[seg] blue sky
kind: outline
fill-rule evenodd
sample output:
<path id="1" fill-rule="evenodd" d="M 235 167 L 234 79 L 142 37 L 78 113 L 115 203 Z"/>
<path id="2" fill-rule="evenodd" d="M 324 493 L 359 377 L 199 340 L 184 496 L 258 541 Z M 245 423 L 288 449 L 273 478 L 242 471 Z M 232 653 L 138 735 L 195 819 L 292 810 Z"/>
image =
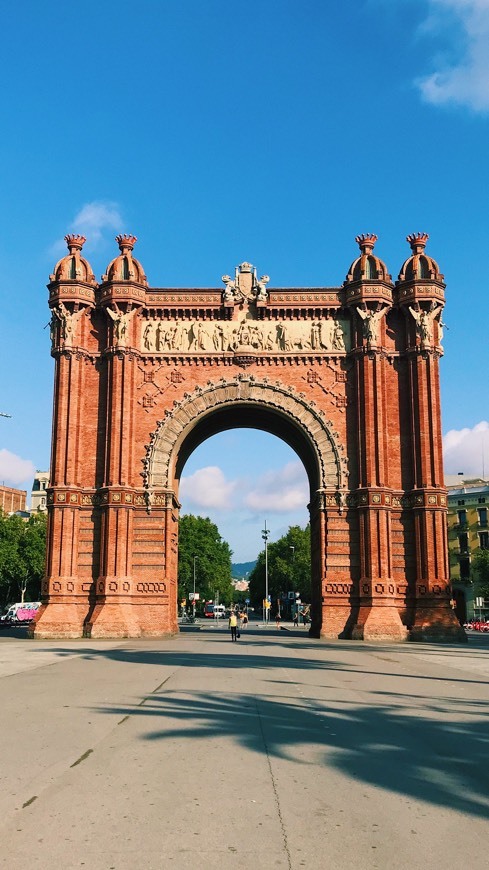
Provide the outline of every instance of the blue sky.
<path id="1" fill-rule="evenodd" d="M 85 252 L 99 277 L 116 251 L 114 236 L 121 231 L 138 235 L 137 253 L 153 286 L 220 286 L 220 277 L 245 259 L 270 276 L 270 285 L 340 285 L 356 253 L 355 234 L 370 231 L 379 235 L 376 251 L 387 263 L 394 280 L 407 253 L 406 234 L 423 230 L 430 234 L 428 251 L 438 260 L 447 280 L 445 355 L 441 368 L 447 472 L 482 473 L 482 455 L 489 473 L 487 376 L 489 52 L 489 0 L 247 0 L 159 0 L 86 2 L 82 5 L 28 2 L 8 5 L 2 21 L 2 108 L 0 229 L 2 409 L 13 417 L 0 419 L 0 481 L 30 489 L 34 469 L 49 466 L 53 367 L 49 346 L 46 282 L 69 230 L 86 234 Z M 261 545 L 260 530 L 266 517 L 274 539 L 293 522 L 305 522 L 305 477 L 293 453 L 261 433 L 231 432 L 203 444 L 189 460 L 185 472 L 188 494 L 183 508 L 211 515 L 240 560 L 253 558 Z M 216 504 L 205 505 L 211 480 Z"/>

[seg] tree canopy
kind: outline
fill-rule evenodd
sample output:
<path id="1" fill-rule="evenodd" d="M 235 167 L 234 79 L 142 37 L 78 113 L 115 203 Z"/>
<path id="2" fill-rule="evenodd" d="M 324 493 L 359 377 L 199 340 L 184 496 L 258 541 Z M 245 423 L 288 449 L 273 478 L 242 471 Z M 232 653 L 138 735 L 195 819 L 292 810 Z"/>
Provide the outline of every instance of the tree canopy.
<path id="1" fill-rule="evenodd" d="M 3 610 L 7 604 L 21 601 L 23 592 L 27 601 L 40 599 L 41 583 L 45 571 L 46 531 L 47 516 L 42 513 L 33 514 L 27 521 L 18 515 L 7 515 L 0 511 L 0 605 Z"/>
<path id="2" fill-rule="evenodd" d="M 475 595 L 489 599 L 489 550 L 484 550 L 478 549 L 474 555 L 472 561 L 472 567 L 474 574 L 474 589 Z"/>
<path id="3" fill-rule="evenodd" d="M 311 558 L 310 527 L 308 524 L 304 529 L 299 526 L 291 526 L 285 535 L 277 541 L 268 545 L 268 590 L 271 597 L 272 611 L 276 609 L 278 599 L 289 592 L 298 592 L 302 601 L 307 603 L 311 602 Z M 250 575 L 249 597 L 253 606 L 260 607 L 265 596 L 265 549 L 259 553 L 256 565 Z"/>
<path id="4" fill-rule="evenodd" d="M 180 602 L 185 598 L 188 604 L 190 595 L 194 587 L 194 563 L 195 565 L 195 590 L 200 596 L 200 605 L 206 600 L 214 600 L 218 591 L 221 603 L 230 603 L 233 599 L 234 588 L 231 582 L 231 560 L 232 552 L 227 542 L 222 539 L 217 527 L 209 518 L 189 514 L 181 517 L 179 523 L 178 593 Z"/>

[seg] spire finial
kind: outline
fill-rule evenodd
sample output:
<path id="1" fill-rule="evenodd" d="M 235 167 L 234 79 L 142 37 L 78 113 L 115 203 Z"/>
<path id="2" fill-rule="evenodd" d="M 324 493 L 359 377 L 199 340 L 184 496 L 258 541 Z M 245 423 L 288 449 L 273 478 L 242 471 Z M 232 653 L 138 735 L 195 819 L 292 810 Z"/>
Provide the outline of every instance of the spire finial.
<path id="1" fill-rule="evenodd" d="M 76 250 L 77 251 L 81 251 L 86 240 L 85 236 L 78 234 L 67 234 L 64 238 L 67 244 L 68 248 L 70 254 L 74 254 Z"/>
<path id="2" fill-rule="evenodd" d="M 115 239 L 119 246 L 121 253 L 126 253 L 133 250 L 134 246 L 137 241 L 137 237 L 127 234 L 119 234 Z"/>
<path id="3" fill-rule="evenodd" d="M 355 237 L 355 240 L 359 246 L 362 254 L 368 255 L 372 253 L 376 242 L 378 238 L 377 235 L 370 233 L 364 233 L 366 234 L 361 234 Z"/>
<path id="4" fill-rule="evenodd" d="M 410 245 L 412 250 L 413 254 L 421 254 L 424 250 L 429 237 L 428 233 L 412 233 L 406 237 L 406 239 Z"/>

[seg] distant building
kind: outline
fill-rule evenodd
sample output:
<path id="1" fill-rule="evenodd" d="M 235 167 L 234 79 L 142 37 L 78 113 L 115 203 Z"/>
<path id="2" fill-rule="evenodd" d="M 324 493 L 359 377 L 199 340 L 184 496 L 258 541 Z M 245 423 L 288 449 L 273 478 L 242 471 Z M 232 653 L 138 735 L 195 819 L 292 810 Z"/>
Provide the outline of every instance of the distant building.
<path id="1" fill-rule="evenodd" d="M 26 502 L 27 492 L 19 489 L 3 486 L 0 486 L 0 508 L 5 513 L 10 514 L 26 510 Z"/>
<path id="2" fill-rule="evenodd" d="M 480 479 L 462 479 L 463 485 L 451 489 L 448 479 L 448 538 L 451 582 L 457 616 L 463 621 L 472 618 L 475 614 L 472 566 L 472 559 L 476 551 L 489 549 L 489 532 L 488 519 L 489 497 L 489 481 Z"/>
<path id="3" fill-rule="evenodd" d="M 39 511 L 47 511 L 47 495 L 46 491 L 49 483 L 49 472 L 37 471 L 34 478 L 31 496 L 31 513 L 35 513 Z"/>

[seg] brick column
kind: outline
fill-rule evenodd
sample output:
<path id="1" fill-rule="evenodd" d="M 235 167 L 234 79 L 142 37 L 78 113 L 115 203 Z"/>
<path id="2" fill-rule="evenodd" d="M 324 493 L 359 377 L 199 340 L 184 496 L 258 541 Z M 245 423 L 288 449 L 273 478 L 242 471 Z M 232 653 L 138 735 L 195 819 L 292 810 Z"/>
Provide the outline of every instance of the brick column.
<path id="1" fill-rule="evenodd" d="M 412 488 L 405 496 L 413 515 L 416 558 L 415 567 L 415 588 L 411 590 L 410 612 L 415 614 L 410 633 L 410 640 L 453 640 L 465 642 L 467 637 L 450 606 L 450 591 L 447 532 L 446 526 L 447 494 L 444 486 L 439 373 L 439 359 L 442 354 L 440 321 L 445 299 L 443 277 L 436 262 L 425 253 L 428 234 L 418 233 L 407 237 L 413 254 L 403 264 L 396 287 L 397 302 L 405 317 L 405 354 L 408 368 L 407 395 L 402 398 L 409 408 Z"/>
<path id="2" fill-rule="evenodd" d="M 389 453 L 388 420 L 386 405 L 386 367 L 389 363 L 379 348 L 371 347 L 365 352 L 357 352 L 355 356 L 358 418 L 357 434 L 358 452 L 358 488 L 355 494 L 359 521 L 360 571 L 357 621 L 352 630 L 353 639 L 404 641 L 408 633 L 402 623 L 396 603 L 395 585 L 392 574 L 392 549 L 391 526 L 392 492 L 389 475 Z"/>
<path id="3" fill-rule="evenodd" d="M 126 494 L 132 493 L 135 481 L 133 463 L 135 397 L 134 392 L 134 352 L 125 348 L 110 348 L 106 353 L 107 379 L 107 419 L 104 487 L 99 492 L 102 515 L 100 557 L 100 572 L 96 582 L 96 603 L 85 630 L 91 637 L 120 636 L 136 636 L 140 633 L 137 608 L 133 606 L 134 587 L 132 573 L 133 551 L 133 529 L 134 497 L 126 501 Z"/>
<path id="4" fill-rule="evenodd" d="M 78 458 L 82 450 L 80 420 L 80 398 L 84 393 L 85 362 L 81 354 L 72 349 L 66 349 L 56 354 L 51 467 L 51 485 L 47 492 L 48 515 L 46 576 L 43 582 L 42 600 L 43 605 L 33 630 L 36 637 L 77 637 L 82 635 L 83 624 L 88 608 L 87 596 L 78 577 L 79 523 L 80 500 L 79 491 L 79 469 Z"/>
<path id="5" fill-rule="evenodd" d="M 450 639 L 465 641 L 466 637 L 450 605 L 450 584 L 446 519 L 447 511 L 447 495 L 443 483 L 441 417 L 439 402 L 439 366 L 437 353 L 410 351 L 409 356 L 410 394 L 412 401 L 412 415 L 413 489 L 410 495 L 411 510 L 413 511 L 416 547 L 415 615 L 410 634 L 411 640 Z"/>
<path id="6" fill-rule="evenodd" d="M 356 586 L 352 577 L 352 512 L 347 505 L 342 505 L 337 492 L 318 493 L 316 510 L 311 515 L 311 531 L 314 532 L 311 543 L 313 556 L 312 576 L 321 576 L 322 600 L 322 620 L 319 635 L 326 638 L 341 638 L 350 636 L 356 593 Z M 315 565 L 316 553 L 318 561 Z M 313 613 L 317 612 L 314 606 Z"/>

